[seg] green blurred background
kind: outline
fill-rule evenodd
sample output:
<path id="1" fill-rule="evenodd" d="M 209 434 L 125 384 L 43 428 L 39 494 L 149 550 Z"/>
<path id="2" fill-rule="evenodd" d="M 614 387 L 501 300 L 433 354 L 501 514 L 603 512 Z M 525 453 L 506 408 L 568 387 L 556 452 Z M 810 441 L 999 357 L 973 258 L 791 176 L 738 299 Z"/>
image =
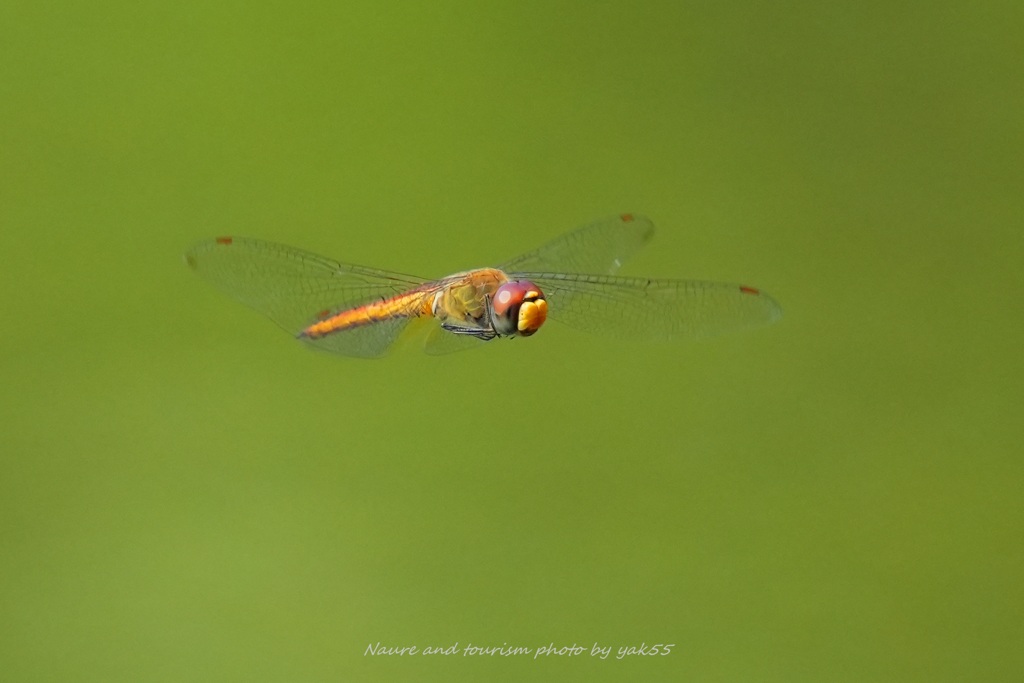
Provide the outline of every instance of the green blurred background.
<path id="1" fill-rule="evenodd" d="M 0 8 L 0 270 L 5 328 L 0 338 L 0 666 L 7 681 L 667 680 L 748 681 L 1020 680 L 1024 666 L 1021 394 L 1024 14 L 1021 3 L 392 2 L 51 4 L 8 0 Z M 644 212 L 660 226 L 656 241 L 624 273 L 748 282 L 772 292 L 787 312 L 778 326 L 707 342 L 648 346 L 609 341 L 551 325 L 533 339 L 435 359 L 414 350 L 369 363 L 313 353 L 187 271 L 180 255 L 192 242 L 226 232 L 266 238 L 349 261 L 432 277 L 502 260 L 589 220 L 624 211 Z M 368 644 L 394 645 L 585 645 L 581 658 L 365 657 Z M 671 656 L 615 660 L 615 648 L 675 642 Z M 594 642 L 614 647 L 607 661 L 588 655 Z"/>

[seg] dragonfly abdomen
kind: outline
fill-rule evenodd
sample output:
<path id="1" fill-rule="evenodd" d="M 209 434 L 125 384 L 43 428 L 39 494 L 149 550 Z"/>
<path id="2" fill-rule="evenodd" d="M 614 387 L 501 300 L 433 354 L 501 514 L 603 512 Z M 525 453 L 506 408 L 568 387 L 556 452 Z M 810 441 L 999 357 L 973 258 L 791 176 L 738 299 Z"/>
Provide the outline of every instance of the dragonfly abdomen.
<path id="1" fill-rule="evenodd" d="M 431 314 L 431 297 L 422 292 L 416 291 L 406 293 L 390 298 L 342 311 L 332 315 L 325 311 L 326 316 L 302 330 L 298 336 L 313 339 L 321 338 L 333 333 L 369 325 L 394 318 L 413 318 Z"/>

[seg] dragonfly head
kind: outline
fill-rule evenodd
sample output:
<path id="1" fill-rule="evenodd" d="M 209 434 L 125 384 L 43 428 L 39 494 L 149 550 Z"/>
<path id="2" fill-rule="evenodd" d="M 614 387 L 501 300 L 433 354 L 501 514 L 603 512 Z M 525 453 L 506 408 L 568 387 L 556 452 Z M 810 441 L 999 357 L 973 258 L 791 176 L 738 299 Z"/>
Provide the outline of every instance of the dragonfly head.
<path id="1" fill-rule="evenodd" d="M 492 312 L 492 325 L 497 334 L 503 336 L 529 336 L 535 333 L 547 319 L 547 303 L 540 288 L 530 281 L 508 281 L 498 287 L 493 296 L 491 304 Z"/>

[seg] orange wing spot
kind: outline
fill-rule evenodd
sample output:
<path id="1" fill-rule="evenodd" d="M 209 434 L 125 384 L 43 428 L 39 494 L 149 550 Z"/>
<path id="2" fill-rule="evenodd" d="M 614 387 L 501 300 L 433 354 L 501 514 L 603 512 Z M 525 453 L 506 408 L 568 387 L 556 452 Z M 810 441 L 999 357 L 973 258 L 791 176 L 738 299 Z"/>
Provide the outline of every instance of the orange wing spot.
<path id="1" fill-rule="evenodd" d="M 217 244 L 222 245 L 231 245 L 233 241 L 233 237 L 226 236 L 224 237 L 219 237 L 215 240 Z"/>
<path id="2" fill-rule="evenodd" d="M 620 217 L 623 222 L 631 222 L 635 219 L 634 218 L 633 214 L 627 213 L 626 214 L 622 214 Z"/>
<path id="3" fill-rule="evenodd" d="M 316 316 L 318 320 L 323 320 L 327 318 L 331 315 L 330 311 L 325 309 L 318 312 Z"/>
<path id="4" fill-rule="evenodd" d="M 755 288 L 747 286 L 742 286 L 742 284 L 739 288 L 742 293 L 756 295 L 760 295 L 760 291 Z"/>

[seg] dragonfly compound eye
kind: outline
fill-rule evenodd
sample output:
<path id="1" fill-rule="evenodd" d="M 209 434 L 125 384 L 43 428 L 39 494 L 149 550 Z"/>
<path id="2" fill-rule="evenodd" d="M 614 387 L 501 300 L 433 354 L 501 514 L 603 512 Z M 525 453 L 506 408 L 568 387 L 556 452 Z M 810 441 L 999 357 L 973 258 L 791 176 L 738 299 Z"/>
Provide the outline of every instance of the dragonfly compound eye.
<path id="1" fill-rule="evenodd" d="M 492 300 L 493 322 L 494 330 L 501 336 L 529 336 L 535 333 L 547 318 L 547 303 L 539 287 L 528 281 L 512 281 L 501 285 L 496 291 Z"/>

